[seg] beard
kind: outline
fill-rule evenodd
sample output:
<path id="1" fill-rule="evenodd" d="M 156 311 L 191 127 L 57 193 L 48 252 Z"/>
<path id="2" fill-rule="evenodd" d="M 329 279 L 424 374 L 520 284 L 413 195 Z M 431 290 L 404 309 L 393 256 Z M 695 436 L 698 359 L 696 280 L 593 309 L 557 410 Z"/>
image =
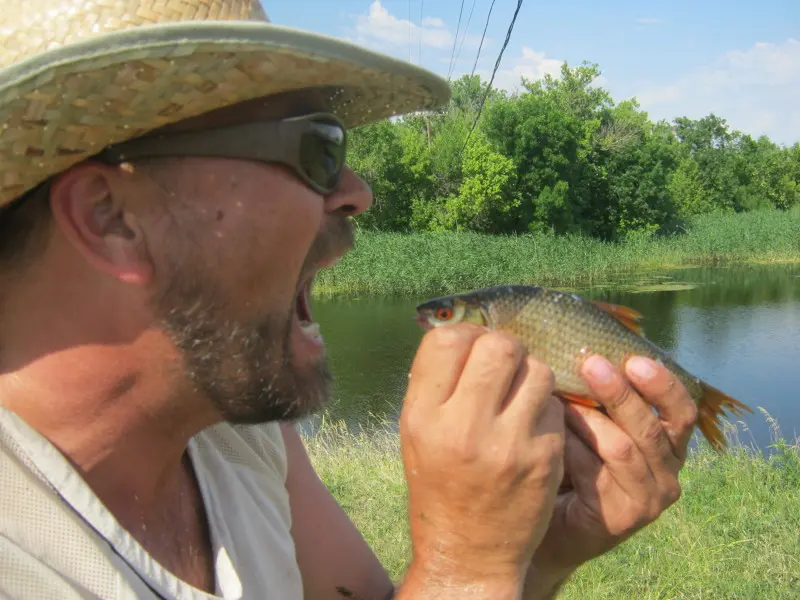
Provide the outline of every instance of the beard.
<path id="1" fill-rule="evenodd" d="M 250 424 L 299 419 L 322 408 L 329 401 L 332 378 L 325 356 L 314 363 L 301 367 L 293 363 L 291 339 L 296 309 L 294 299 L 289 309 L 264 316 L 253 322 L 244 322 L 226 317 L 230 312 L 224 291 L 202 267 L 202 261 L 173 261 L 165 286 L 152 302 L 157 321 L 181 354 L 183 373 L 195 391 L 207 398 L 224 420 L 234 424 Z M 347 218 L 329 221 L 329 227 L 317 237 L 309 252 L 298 281 L 302 281 L 321 261 L 353 246 L 353 227 Z"/>

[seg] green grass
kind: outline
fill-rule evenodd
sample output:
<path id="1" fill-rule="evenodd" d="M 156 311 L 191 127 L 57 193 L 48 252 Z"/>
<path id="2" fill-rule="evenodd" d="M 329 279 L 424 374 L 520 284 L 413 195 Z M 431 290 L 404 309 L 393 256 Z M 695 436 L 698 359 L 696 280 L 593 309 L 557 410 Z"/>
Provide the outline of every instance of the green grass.
<path id="1" fill-rule="evenodd" d="M 703 216 L 692 221 L 686 233 L 664 238 L 634 237 L 622 243 L 607 243 L 584 237 L 557 237 L 542 235 L 496 236 L 453 232 L 405 234 L 358 232 L 356 249 L 334 268 L 323 270 L 318 276 L 314 294 L 319 296 L 342 295 L 362 295 L 429 294 L 480 287 L 501 282 L 534 283 L 550 286 L 583 285 L 606 277 L 645 270 L 744 262 L 773 263 L 800 261 L 800 208 L 789 212 L 768 211 L 718 216 Z"/>
<path id="2" fill-rule="evenodd" d="M 671 599 L 800 599 L 800 440 L 788 441 L 782 438 L 775 422 L 768 416 L 775 442 L 769 452 L 761 452 L 739 441 L 733 427 L 727 433 L 732 445 L 727 453 L 719 456 L 702 443 L 693 451 L 681 476 L 683 495 L 660 519 L 617 548 L 580 568 L 563 590 L 560 597 L 566 600 Z M 396 435 L 388 429 L 370 434 L 354 434 L 338 424 L 324 424 L 320 432 L 306 439 L 311 457 L 323 480 L 375 550 L 395 580 L 402 578 L 410 553 L 405 507 L 405 484 Z"/>

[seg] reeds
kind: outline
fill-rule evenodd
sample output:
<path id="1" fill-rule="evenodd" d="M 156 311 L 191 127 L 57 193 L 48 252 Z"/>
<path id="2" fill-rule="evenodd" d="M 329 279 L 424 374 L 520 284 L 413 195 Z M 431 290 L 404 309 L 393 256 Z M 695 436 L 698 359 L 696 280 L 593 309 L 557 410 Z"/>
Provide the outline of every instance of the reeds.
<path id="1" fill-rule="evenodd" d="M 557 237 L 540 234 L 509 236 L 494 236 L 471 233 L 433 232 L 406 234 L 359 231 L 355 249 L 333 268 L 324 270 L 318 275 L 314 290 L 315 295 L 421 295 L 464 290 L 503 282 L 532 283 L 554 287 L 582 286 L 610 277 L 648 270 L 742 262 L 773 263 L 800 261 L 800 208 L 789 212 L 767 211 L 722 215 L 706 215 L 694 219 L 684 233 L 667 237 L 633 236 L 620 243 L 607 243 L 583 236 Z"/>

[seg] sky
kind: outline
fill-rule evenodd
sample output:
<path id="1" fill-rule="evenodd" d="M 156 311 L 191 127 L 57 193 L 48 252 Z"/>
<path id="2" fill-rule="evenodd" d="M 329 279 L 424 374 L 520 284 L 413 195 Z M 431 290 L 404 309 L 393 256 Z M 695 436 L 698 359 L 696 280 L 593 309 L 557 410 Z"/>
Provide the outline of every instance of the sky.
<path id="1" fill-rule="evenodd" d="M 698 119 L 711 113 L 725 119 L 731 127 L 756 137 L 765 134 L 778 144 L 800 143 L 800 0 L 762 0 L 746 2 L 712 0 L 634 1 L 524 0 L 492 85 L 512 91 L 518 87 L 521 75 L 533 80 L 547 73 L 557 75 L 564 60 L 573 67 L 585 60 L 598 64 L 602 74 L 599 84 L 609 91 L 616 102 L 635 97 L 652 120 L 671 120 L 680 115 Z M 492 0 L 462 0 L 448 0 L 260 0 L 273 23 L 341 38 L 420 65 L 452 80 L 474 70 L 486 80 L 490 78 L 519 0 L 495 0 L 483 43 L 478 53 Z"/>

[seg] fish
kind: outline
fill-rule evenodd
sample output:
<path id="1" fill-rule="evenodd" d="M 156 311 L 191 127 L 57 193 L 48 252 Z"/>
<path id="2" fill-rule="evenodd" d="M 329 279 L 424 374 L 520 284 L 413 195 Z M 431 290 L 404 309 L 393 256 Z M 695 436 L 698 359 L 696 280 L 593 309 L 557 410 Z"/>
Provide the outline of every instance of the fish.
<path id="1" fill-rule="evenodd" d="M 621 370 L 628 359 L 635 355 L 648 357 L 670 370 L 685 387 L 698 407 L 697 427 L 712 447 L 720 453 L 728 446 L 720 426 L 720 417 L 754 412 L 750 407 L 726 394 L 688 371 L 674 360 L 669 353 L 645 337 L 642 314 L 627 306 L 583 298 L 576 294 L 535 285 L 507 284 L 433 298 L 416 305 L 416 321 L 423 330 L 461 322 L 473 323 L 491 330 L 512 334 L 521 342 L 529 355 L 548 365 L 554 376 L 554 394 L 565 401 L 604 410 L 601 404 L 592 399 L 591 389 L 580 373 L 581 362 L 593 354 L 600 354 Z"/>

